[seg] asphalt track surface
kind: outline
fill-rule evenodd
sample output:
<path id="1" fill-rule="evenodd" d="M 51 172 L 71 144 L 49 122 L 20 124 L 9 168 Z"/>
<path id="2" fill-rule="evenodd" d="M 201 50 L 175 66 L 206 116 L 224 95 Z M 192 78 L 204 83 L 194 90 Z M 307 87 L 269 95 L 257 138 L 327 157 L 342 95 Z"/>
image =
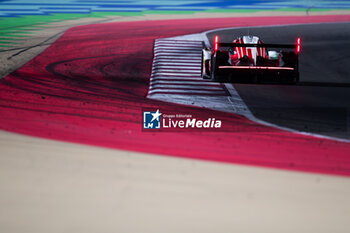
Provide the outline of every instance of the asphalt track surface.
<path id="1" fill-rule="evenodd" d="M 172 20 L 91 25 L 72 28 L 44 52 L 13 73 L 0 81 L 0 128 L 9 131 L 53 139 L 113 148 L 154 153 L 158 154 L 225 162 L 329 174 L 350 175 L 349 144 L 342 142 L 291 133 L 257 124 L 237 115 L 161 102 L 144 98 L 147 93 L 152 61 L 154 39 L 201 32 L 215 28 L 262 25 L 274 25 L 278 19 L 279 24 L 340 21 L 350 21 L 349 16 L 314 16 L 310 17 L 279 17 L 216 19 Z M 224 132 L 143 132 L 141 117 L 143 108 L 160 109 L 165 112 L 182 112 L 207 118 L 214 117 L 223 121 Z"/>
<path id="2" fill-rule="evenodd" d="M 229 42 L 238 36 L 250 34 L 259 36 L 266 43 L 274 43 L 293 44 L 298 37 L 302 37 L 302 50 L 300 56 L 300 82 L 297 86 L 293 85 L 263 84 L 256 85 L 252 84 L 235 84 L 234 86 L 249 108 L 256 117 L 271 123 L 297 130 L 348 139 L 350 138 L 349 124 L 350 96 L 350 61 L 349 57 L 350 51 L 350 23 L 332 23 L 328 24 L 293 25 L 284 26 L 236 29 L 216 31 L 208 34 L 209 41 L 213 41 L 213 37 L 217 34 L 222 42 Z"/>

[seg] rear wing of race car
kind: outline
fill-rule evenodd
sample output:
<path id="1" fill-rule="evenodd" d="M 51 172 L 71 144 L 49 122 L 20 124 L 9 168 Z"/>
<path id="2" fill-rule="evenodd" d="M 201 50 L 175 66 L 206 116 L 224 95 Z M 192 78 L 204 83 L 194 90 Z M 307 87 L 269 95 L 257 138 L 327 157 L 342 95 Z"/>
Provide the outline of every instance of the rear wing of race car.
<path id="1" fill-rule="evenodd" d="M 229 47 L 233 48 L 238 47 L 245 47 L 268 48 L 286 48 L 295 49 L 298 55 L 301 49 L 301 39 L 299 38 L 297 38 L 296 44 L 245 44 L 227 43 L 219 43 L 219 37 L 217 36 L 215 36 L 214 41 L 214 50 L 215 52 L 218 51 L 219 47 Z"/>

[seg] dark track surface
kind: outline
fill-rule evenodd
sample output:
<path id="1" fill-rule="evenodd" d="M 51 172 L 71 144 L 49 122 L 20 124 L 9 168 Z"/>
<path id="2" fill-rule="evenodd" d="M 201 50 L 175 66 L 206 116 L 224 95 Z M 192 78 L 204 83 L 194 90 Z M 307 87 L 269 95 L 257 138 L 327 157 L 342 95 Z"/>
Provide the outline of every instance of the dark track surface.
<path id="1" fill-rule="evenodd" d="M 266 43 L 295 43 L 295 38 L 302 37 L 302 51 L 300 55 L 300 82 L 297 86 L 293 85 L 269 84 L 234 84 L 234 86 L 254 115 L 260 119 L 289 128 L 343 138 L 350 138 L 349 126 L 350 92 L 350 61 L 349 57 L 350 51 L 350 23 L 332 23 L 328 24 L 319 24 L 284 26 L 260 28 L 249 28 L 249 34 L 258 36 Z M 248 29 L 233 29 L 213 32 L 208 35 L 210 42 L 214 35 L 218 33 L 221 42 L 229 42 L 238 36 L 248 34 Z"/>

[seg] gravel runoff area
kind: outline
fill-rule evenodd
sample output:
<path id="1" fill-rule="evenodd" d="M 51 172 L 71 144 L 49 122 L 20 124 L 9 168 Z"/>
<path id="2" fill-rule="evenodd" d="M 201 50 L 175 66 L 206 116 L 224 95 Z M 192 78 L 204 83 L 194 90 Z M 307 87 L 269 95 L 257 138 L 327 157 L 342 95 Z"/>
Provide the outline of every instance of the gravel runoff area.
<path id="1" fill-rule="evenodd" d="M 0 131 L 0 219 L 0 232 L 153 232 L 226 232 L 230 231 L 245 232 L 346 232 L 349 228 L 348 218 L 350 211 L 349 199 L 350 181 L 346 178 L 251 167 L 239 166 L 185 159 L 164 157 L 124 151 L 107 149 L 26 136 Z M 2 77 L 18 68 L 41 52 L 57 39 L 64 31 L 73 26 L 92 23 L 135 20 L 147 20 L 169 18 L 204 17 L 225 17 L 225 14 L 169 16 L 119 17 L 102 19 L 84 19 L 50 24 L 45 30 L 41 30 L 26 38 L 19 48 L 0 53 L 0 76 Z"/>

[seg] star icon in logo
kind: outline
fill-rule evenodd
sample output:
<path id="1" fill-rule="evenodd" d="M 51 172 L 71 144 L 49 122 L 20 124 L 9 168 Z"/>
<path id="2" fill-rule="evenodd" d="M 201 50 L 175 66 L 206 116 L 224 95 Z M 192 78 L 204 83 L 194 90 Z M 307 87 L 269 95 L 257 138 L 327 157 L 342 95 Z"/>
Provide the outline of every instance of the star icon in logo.
<path id="1" fill-rule="evenodd" d="M 161 113 L 159 112 L 159 108 L 156 112 L 151 114 L 153 117 L 151 121 L 152 122 L 157 119 L 158 122 L 159 120 L 159 116 L 161 116 Z"/>

